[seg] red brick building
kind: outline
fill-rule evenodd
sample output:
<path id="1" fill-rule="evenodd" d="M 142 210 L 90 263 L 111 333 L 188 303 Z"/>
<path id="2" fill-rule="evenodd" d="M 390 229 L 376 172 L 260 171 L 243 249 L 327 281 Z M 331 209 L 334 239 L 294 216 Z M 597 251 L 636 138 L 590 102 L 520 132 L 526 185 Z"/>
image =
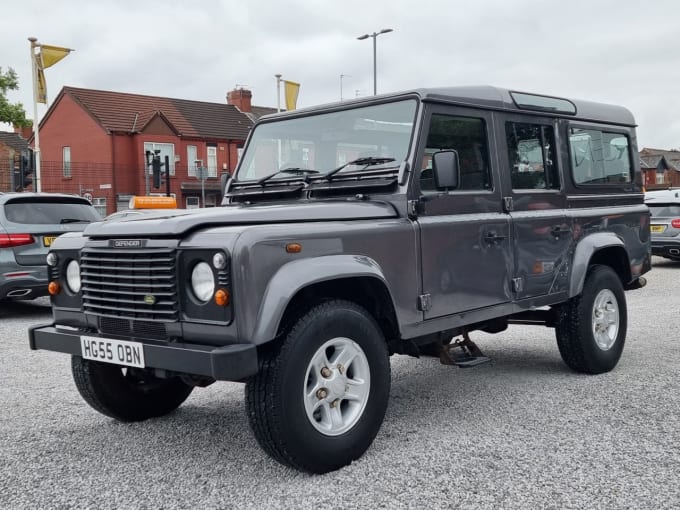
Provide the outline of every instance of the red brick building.
<path id="1" fill-rule="evenodd" d="M 166 192 L 166 184 L 155 190 L 146 158 L 146 151 L 159 151 L 162 162 L 168 155 L 170 163 L 170 192 L 176 196 L 179 208 L 219 205 L 220 173 L 233 171 L 246 138 L 255 119 L 262 114 L 276 112 L 273 108 L 252 107 L 251 92 L 244 89 L 233 90 L 227 94 L 227 102 L 223 104 L 69 87 L 64 87 L 40 123 L 41 191 L 73 193 L 90 197 L 102 214 L 108 214 L 127 207 L 130 196 Z M 197 167 L 207 168 L 208 176 L 204 183 L 205 205 L 201 201 L 202 188 Z"/>
<path id="2" fill-rule="evenodd" d="M 0 132 L 0 192 L 14 191 L 12 183 L 12 172 L 14 168 L 18 168 L 20 155 L 28 146 L 27 135 L 30 136 L 30 128 L 24 129 L 16 127 L 15 132 Z"/>
<path id="3" fill-rule="evenodd" d="M 680 187 L 680 150 L 663 150 L 659 149 L 643 148 L 639 153 L 641 169 L 643 173 L 643 181 L 646 189 L 666 189 L 670 187 Z"/>

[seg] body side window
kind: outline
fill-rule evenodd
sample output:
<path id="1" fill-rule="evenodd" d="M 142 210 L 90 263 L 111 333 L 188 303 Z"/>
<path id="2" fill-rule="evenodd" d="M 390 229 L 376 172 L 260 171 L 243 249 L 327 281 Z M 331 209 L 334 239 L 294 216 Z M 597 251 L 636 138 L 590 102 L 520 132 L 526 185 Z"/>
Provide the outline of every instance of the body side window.
<path id="1" fill-rule="evenodd" d="M 569 144 L 571 168 L 574 181 L 577 185 L 600 184 L 623 184 L 632 182 L 632 173 L 630 151 L 630 145 L 627 135 L 621 133 L 609 132 L 593 128 L 583 128 L 571 127 L 569 131 Z"/>

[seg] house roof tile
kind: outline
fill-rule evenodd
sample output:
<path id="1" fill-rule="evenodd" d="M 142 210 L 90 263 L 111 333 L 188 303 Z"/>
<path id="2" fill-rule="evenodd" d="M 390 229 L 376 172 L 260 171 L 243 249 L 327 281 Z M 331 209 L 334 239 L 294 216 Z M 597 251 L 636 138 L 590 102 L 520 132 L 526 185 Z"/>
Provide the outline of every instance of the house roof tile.
<path id="1" fill-rule="evenodd" d="M 5 145 L 10 147 L 15 150 L 20 151 L 28 148 L 28 142 L 18 134 L 13 132 L 0 132 L 0 145 Z"/>
<path id="2" fill-rule="evenodd" d="M 180 136 L 189 138 L 245 140 L 253 124 L 250 118 L 241 112 L 233 105 L 153 96 L 70 87 L 63 87 L 61 94 L 68 95 L 84 107 L 102 127 L 110 132 L 139 132 L 152 119 L 157 115 L 163 117 Z"/>

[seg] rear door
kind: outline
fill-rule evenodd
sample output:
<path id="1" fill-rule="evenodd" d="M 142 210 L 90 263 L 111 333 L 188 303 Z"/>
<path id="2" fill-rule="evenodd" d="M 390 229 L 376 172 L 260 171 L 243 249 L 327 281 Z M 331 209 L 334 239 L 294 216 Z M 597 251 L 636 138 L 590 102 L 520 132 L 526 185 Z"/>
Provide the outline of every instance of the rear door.
<path id="1" fill-rule="evenodd" d="M 496 119 L 496 129 L 499 140 L 499 155 L 503 172 L 504 196 L 511 199 L 506 203 L 511 216 L 514 241 L 513 291 L 516 299 L 543 296 L 566 290 L 569 248 L 572 241 L 572 227 L 566 213 L 566 201 L 559 170 L 557 153 L 558 131 L 554 120 L 548 118 L 523 116 L 512 114 L 497 114 Z"/>
<path id="2" fill-rule="evenodd" d="M 492 112 L 436 104 L 427 114 L 425 120 L 426 129 L 420 145 L 421 164 L 416 177 L 421 196 L 421 210 L 418 215 L 421 242 L 424 318 L 429 319 L 505 303 L 511 300 L 509 281 L 512 262 L 509 216 L 502 210 L 500 189 L 494 169 L 498 163 L 493 156 Z M 462 178 L 459 188 L 454 190 L 437 189 L 432 172 L 432 155 L 439 150 L 454 150 L 458 153 Z"/>
<path id="3" fill-rule="evenodd" d="M 16 262 L 21 265 L 39 265 L 45 263 L 45 257 L 53 240 L 58 236 L 66 232 L 81 231 L 90 223 L 101 219 L 98 213 L 87 201 L 76 198 L 63 197 L 51 197 L 20 196 L 7 202 L 4 207 L 5 229 L 8 234 L 30 234 L 33 238 L 33 243 L 13 247 Z"/>

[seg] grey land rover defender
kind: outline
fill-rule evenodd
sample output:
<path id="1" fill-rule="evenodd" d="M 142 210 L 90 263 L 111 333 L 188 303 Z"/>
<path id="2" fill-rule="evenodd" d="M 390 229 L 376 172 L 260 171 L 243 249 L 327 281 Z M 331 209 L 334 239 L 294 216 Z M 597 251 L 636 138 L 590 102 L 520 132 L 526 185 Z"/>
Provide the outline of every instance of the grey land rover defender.
<path id="1" fill-rule="evenodd" d="M 196 212 L 162 212 L 89 226 L 83 233 L 64 234 L 55 241 L 47 258 L 52 289 L 53 324 L 30 329 L 30 347 L 71 354 L 74 382 L 85 401 L 102 414 L 124 421 L 138 421 L 171 413 L 194 389 L 220 380 L 245 382 L 245 406 L 256 441 L 276 460 L 306 472 L 323 473 L 345 466 L 366 452 L 380 428 L 388 404 L 391 354 L 428 355 L 462 368 L 489 361 L 468 336 L 475 329 L 498 334 L 514 323 L 554 327 L 561 358 L 574 371 L 593 375 L 614 369 L 622 353 L 627 329 L 626 290 L 640 288 L 651 265 L 649 211 L 643 200 L 633 115 L 621 107 L 485 87 L 452 87 L 395 93 L 273 115 L 260 120 L 252 130 L 233 178 L 223 179 L 223 206 Z"/>

